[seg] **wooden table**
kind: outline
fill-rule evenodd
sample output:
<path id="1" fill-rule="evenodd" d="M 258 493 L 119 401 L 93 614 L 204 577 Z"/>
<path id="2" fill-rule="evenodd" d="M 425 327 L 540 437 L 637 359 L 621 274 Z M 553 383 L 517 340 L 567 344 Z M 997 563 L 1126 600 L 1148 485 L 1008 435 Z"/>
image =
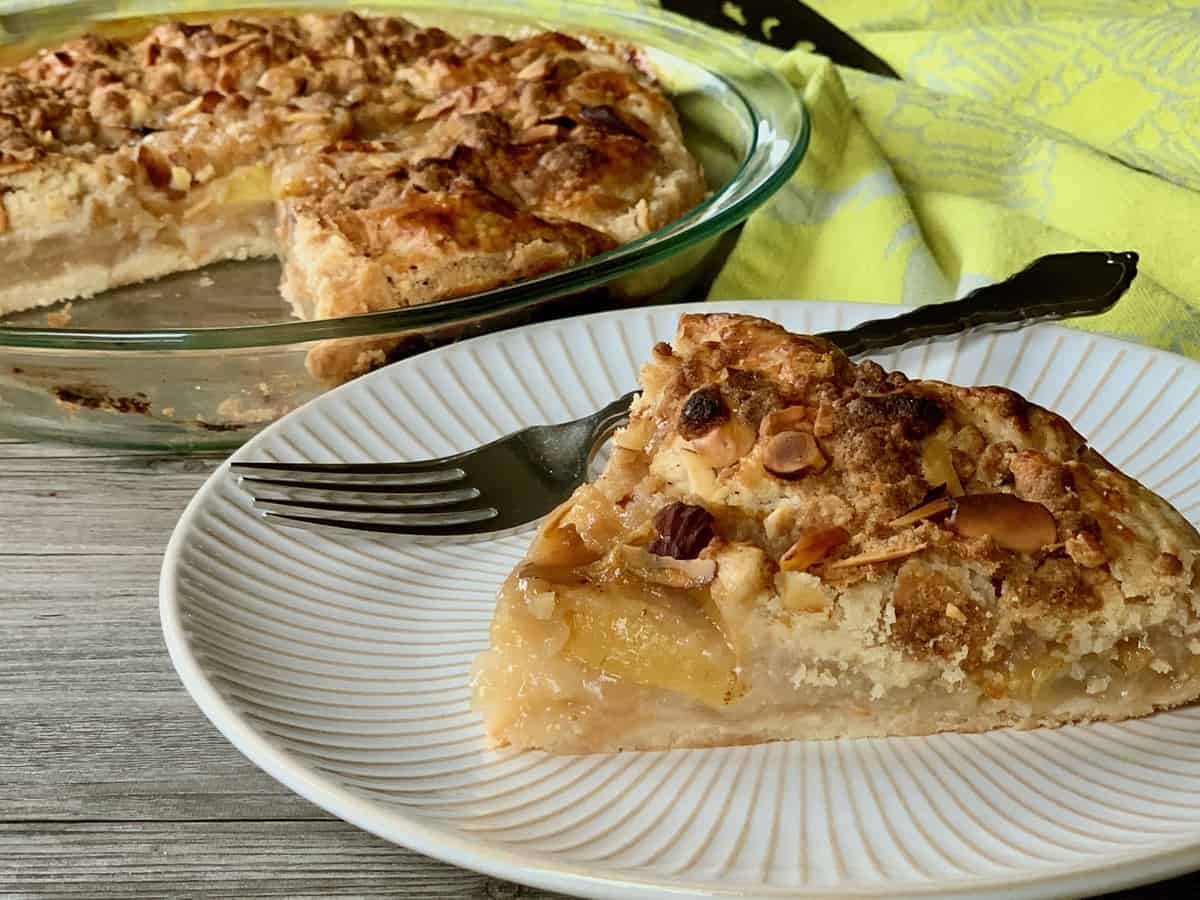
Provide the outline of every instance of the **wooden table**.
<path id="1" fill-rule="evenodd" d="M 390 896 L 412 898 L 548 898 L 556 896 L 454 868 L 383 841 L 332 818 L 266 776 L 234 750 L 206 720 L 182 688 L 168 660 L 157 618 L 157 579 L 162 551 L 179 512 L 220 458 L 157 456 L 25 442 L 0 436 L 0 897 L 111 897 Z M 1113 896 L 1192 898 L 1200 897 L 1200 875 Z"/>

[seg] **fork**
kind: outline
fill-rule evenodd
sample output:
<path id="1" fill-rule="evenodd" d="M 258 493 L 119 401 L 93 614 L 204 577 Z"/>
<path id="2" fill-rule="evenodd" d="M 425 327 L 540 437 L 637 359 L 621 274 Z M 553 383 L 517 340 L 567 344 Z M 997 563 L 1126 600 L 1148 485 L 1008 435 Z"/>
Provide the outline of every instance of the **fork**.
<path id="1" fill-rule="evenodd" d="M 264 518 L 279 525 L 413 536 L 471 537 L 503 533 L 538 519 L 563 502 L 584 479 L 590 463 L 609 436 L 628 419 L 629 406 L 639 392 L 634 390 L 587 417 L 560 424 L 528 427 L 480 447 L 445 457 L 420 461 L 359 464 L 268 463 L 234 462 L 229 466 Z M 1033 322 L 1104 312 L 1120 298 L 1136 275 L 1137 253 L 1083 252 L 1045 256 L 1003 282 L 985 286 L 956 301 L 922 306 L 897 317 L 867 321 L 851 329 L 822 335 L 851 356 L 984 327 L 1019 327 Z"/>

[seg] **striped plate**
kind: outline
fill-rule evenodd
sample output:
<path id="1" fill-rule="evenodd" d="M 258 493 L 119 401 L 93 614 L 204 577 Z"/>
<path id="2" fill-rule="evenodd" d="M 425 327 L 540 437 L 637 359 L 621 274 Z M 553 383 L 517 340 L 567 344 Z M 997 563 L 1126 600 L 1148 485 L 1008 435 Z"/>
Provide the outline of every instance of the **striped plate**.
<path id="1" fill-rule="evenodd" d="M 415 545 L 269 528 L 258 520 L 222 466 L 192 500 L 170 541 L 161 577 L 161 615 L 169 651 L 186 687 L 213 722 L 242 752 L 291 789 L 361 828 L 453 863 L 545 888 L 596 897 L 1049 897 L 1099 892 L 1176 873 L 1200 864 L 1200 708 L 1191 708 L 1125 724 L 912 739 L 864 740 L 582 757 L 488 751 L 469 703 L 466 673 L 485 643 L 495 590 L 524 550 L 529 535 L 470 545 Z M 634 386 L 636 369 L 655 341 L 671 337 L 680 306 L 579 318 L 486 336 L 396 364 L 319 398 L 263 432 L 236 454 L 242 460 L 374 461 L 428 457 L 466 449 L 524 425 L 581 416 Z M 1056 327 L 1044 326 L 905 349 L 878 360 L 913 375 L 959 382 L 1004 384 L 1065 415 L 1115 464 L 1167 497 L 1194 522 L 1200 519 L 1200 366 L 1184 358 Z M 774 318 L 797 332 L 840 328 L 897 308 L 835 303 L 754 303 L 726 306 Z"/>

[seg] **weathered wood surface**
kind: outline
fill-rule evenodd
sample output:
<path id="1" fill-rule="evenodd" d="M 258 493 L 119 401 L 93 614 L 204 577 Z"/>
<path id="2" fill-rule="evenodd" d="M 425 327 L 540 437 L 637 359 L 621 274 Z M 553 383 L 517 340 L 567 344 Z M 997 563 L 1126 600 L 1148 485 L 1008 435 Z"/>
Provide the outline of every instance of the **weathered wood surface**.
<path id="1" fill-rule="evenodd" d="M 463 871 L 377 839 L 323 813 L 261 773 L 222 738 L 187 697 L 170 666 L 157 623 L 157 575 L 162 551 L 177 515 L 219 458 L 185 458 L 30 443 L 0 437 L 0 897 L 285 897 L 518 898 L 542 900 L 556 896 Z M 1123 894 L 1123 898 L 1200 897 L 1200 876 Z"/>

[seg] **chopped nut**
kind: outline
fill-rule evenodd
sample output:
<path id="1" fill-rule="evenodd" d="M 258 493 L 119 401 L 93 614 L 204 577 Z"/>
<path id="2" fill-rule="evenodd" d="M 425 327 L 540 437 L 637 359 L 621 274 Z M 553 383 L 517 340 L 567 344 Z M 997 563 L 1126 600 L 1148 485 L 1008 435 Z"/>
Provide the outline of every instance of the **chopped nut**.
<path id="1" fill-rule="evenodd" d="M 619 545 L 618 554 L 621 563 L 630 574 L 649 582 L 677 588 L 688 589 L 702 586 L 711 583 L 715 577 L 717 568 L 715 560 L 709 559 L 677 559 L 673 557 L 656 555 L 642 548 L 629 545 Z"/>
<path id="2" fill-rule="evenodd" d="M 821 472 L 826 466 L 826 461 L 812 433 L 807 431 L 785 431 L 771 437 L 763 451 L 763 466 L 771 473 L 780 477 L 796 477 L 810 471 Z"/>
<path id="3" fill-rule="evenodd" d="M 966 616 L 959 607 L 952 603 L 946 603 L 945 612 L 946 617 L 959 622 L 966 622 Z"/>
<path id="4" fill-rule="evenodd" d="M 999 546 L 1019 552 L 1031 553 L 1057 540 L 1057 530 L 1055 520 L 1047 508 L 1039 503 L 1023 500 L 1009 493 L 986 493 L 968 495 L 958 498 L 949 521 L 951 528 L 964 537 L 990 536 Z"/>
<path id="5" fill-rule="evenodd" d="M 691 441 L 691 445 L 701 460 L 714 469 L 721 469 L 733 464 L 747 455 L 755 444 L 756 434 L 748 424 L 737 418 L 731 418 L 699 437 Z"/>
<path id="6" fill-rule="evenodd" d="M 848 540 L 850 536 L 846 530 L 836 526 L 827 528 L 815 528 L 804 531 L 780 559 L 780 568 L 785 571 L 803 571 L 823 559 L 828 553 Z"/>
<path id="7" fill-rule="evenodd" d="M 923 542 L 913 546 L 892 550 L 865 553 L 843 559 L 830 564 L 830 568 L 845 568 L 891 561 L 903 558 L 926 549 L 928 545 Z"/>
<path id="8" fill-rule="evenodd" d="M 715 536 L 714 517 L 704 507 L 680 502 L 674 502 L 663 508 L 654 516 L 653 523 L 658 535 L 655 541 L 648 548 L 651 553 L 683 560 L 696 558 Z"/>
<path id="9" fill-rule="evenodd" d="M 171 178 L 169 186 L 171 190 L 180 192 L 185 191 L 189 188 L 192 182 L 192 175 L 186 168 L 179 166 L 171 166 Z"/>
<path id="10" fill-rule="evenodd" d="M 791 406 L 768 413 L 761 421 L 759 427 L 759 436 L 764 437 L 770 437 L 778 433 L 795 430 L 801 425 L 810 421 L 813 411 L 807 406 Z"/>

